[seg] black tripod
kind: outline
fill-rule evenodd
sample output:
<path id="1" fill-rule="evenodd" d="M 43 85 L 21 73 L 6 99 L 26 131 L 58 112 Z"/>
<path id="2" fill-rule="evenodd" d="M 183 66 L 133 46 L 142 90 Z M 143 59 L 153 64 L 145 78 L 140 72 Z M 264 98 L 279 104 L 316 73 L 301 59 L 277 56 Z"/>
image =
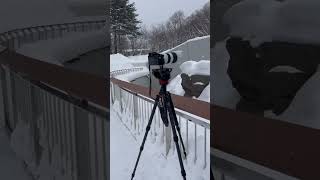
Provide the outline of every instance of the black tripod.
<path id="1" fill-rule="evenodd" d="M 179 146 L 177 133 L 177 131 L 182 145 L 185 157 L 186 157 L 186 154 L 184 145 L 182 139 L 179 125 L 174 108 L 170 93 L 166 90 L 167 85 L 170 78 L 170 73 L 172 69 L 168 68 L 163 68 L 163 66 L 159 66 L 162 68 L 158 69 L 153 69 L 153 73 L 157 79 L 158 78 L 161 86 L 159 94 L 156 97 L 150 117 L 147 125 L 145 134 L 141 145 L 140 148 L 139 154 L 132 174 L 131 180 L 133 180 L 140 157 L 143 150 L 146 139 L 151 126 L 155 111 L 158 105 L 161 117 L 161 118 L 165 126 L 168 127 L 169 123 L 168 119 L 168 115 L 169 113 L 169 118 L 173 134 L 173 139 L 175 143 L 179 160 L 179 162 L 181 170 L 181 174 L 184 180 L 186 180 L 186 174 L 183 163 Z"/>

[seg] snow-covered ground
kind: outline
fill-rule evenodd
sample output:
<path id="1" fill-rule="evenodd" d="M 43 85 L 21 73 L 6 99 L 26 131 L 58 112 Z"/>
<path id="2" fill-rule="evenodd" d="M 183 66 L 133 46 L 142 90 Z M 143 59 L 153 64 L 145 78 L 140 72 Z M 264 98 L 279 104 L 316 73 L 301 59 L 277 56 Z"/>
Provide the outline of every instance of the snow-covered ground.
<path id="1" fill-rule="evenodd" d="M 0 129 L 0 175 L 0 179 L 7 180 L 32 180 L 31 176 L 26 169 L 24 163 L 18 158 L 16 154 L 12 149 L 10 145 L 10 139 L 4 129 Z"/>
<path id="2" fill-rule="evenodd" d="M 135 56 L 133 56 L 127 57 L 123 55 L 118 53 L 119 54 L 114 54 L 110 55 L 110 72 L 119 70 L 128 69 L 138 68 L 142 68 L 142 70 L 131 72 L 124 74 L 123 74 L 116 76 L 116 78 L 121 80 L 129 82 L 136 79 L 140 77 L 146 76 L 149 72 L 148 68 L 146 67 L 147 61 L 147 55 Z"/>
<path id="3" fill-rule="evenodd" d="M 130 179 L 133 168 L 137 157 L 144 133 L 145 128 L 142 127 L 143 131 L 139 134 L 132 135 L 130 131 L 127 128 L 132 117 L 129 112 L 119 113 L 119 103 L 116 101 L 114 105 L 111 106 L 110 121 L 110 146 L 110 164 L 112 164 L 110 171 L 110 175 L 111 179 L 124 180 Z M 171 149 L 166 158 L 164 155 L 164 147 L 161 143 L 161 132 L 159 132 L 155 138 L 149 131 L 149 135 L 142 153 L 138 167 L 136 172 L 135 179 L 144 180 L 173 180 L 182 179 L 180 172 L 180 168 L 177 155 L 175 148 Z M 183 160 L 187 175 L 187 179 L 198 180 L 209 180 L 209 166 L 210 162 L 209 149 L 209 142 L 207 145 L 207 167 L 203 170 L 204 151 L 203 142 L 204 138 L 200 132 L 204 129 L 198 126 L 197 151 L 197 163 L 194 165 L 194 152 L 193 148 L 194 138 L 192 135 L 193 125 L 189 123 L 189 152 L 187 156 L 187 160 Z M 207 130 L 207 140 L 209 141 L 210 132 Z M 184 132 L 181 136 L 185 137 Z M 186 127 L 182 126 L 183 130 Z"/>
<path id="4" fill-rule="evenodd" d="M 36 42 L 22 45 L 19 49 L 15 50 L 19 53 L 37 59 L 54 64 L 61 65 L 65 62 L 74 58 L 89 51 L 106 47 L 107 43 L 106 32 L 106 27 L 103 29 L 91 32 L 73 32 L 66 34 L 61 38 L 43 40 Z"/>

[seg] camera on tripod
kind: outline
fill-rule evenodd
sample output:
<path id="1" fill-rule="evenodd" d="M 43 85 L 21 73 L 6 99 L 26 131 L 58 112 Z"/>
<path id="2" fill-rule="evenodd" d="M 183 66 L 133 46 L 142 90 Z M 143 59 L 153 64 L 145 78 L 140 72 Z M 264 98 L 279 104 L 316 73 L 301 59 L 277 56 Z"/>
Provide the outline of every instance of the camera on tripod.
<path id="1" fill-rule="evenodd" d="M 150 67 L 151 66 L 155 65 L 160 66 L 160 68 L 152 70 L 152 74 L 158 79 L 162 82 L 159 83 L 168 83 L 168 80 L 171 78 L 170 73 L 172 70 L 172 68 L 164 68 L 163 66 L 166 64 L 173 64 L 177 62 L 179 57 L 180 55 L 181 57 L 181 51 L 174 51 L 176 52 L 164 53 L 163 54 L 155 52 L 149 53 L 148 58 L 149 71 L 151 70 Z M 151 81 L 150 83 L 151 86 Z M 150 79 L 151 80 L 151 76 Z"/>
<path id="2" fill-rule="evenodd" d="M 149 119 L 146 130 L 135 165 L 134 169 L 131 176 L 131 180 L 133 180 L 141 154 L 144 148 L 144 144 L 145 144 L 148 133 L 150 130 L 152 121 L 157 107 L 158 107 L 160 112 L 161 118 L 165 126 L 168 127 L 170 122 L 173 135 L 173 139 L 175 143 L 176 147 L 183 180 L 186 180 L 186 173 L 184 167 L 179 144 L 180 139 L 183 150 L 184 155 L 186 158 L 186 153 L 184 145 L 181 134 L 179 125 L 170 93 L 167 90 L 167 86 L 170 78 L 170 74 L 173 68 L 163 68 L 163 64 L 176 63 L 178 59 L 178 54 L 175 52 L 161 54 L 154 52 L 149 54 L 148 58 L 149 68 L 149 74 L 151 65 L 156 65 L 160 66 L 160 68 L 152 70 L 154 76 L 158 79 L 161 86 L 159 93 L 155 98 L 154 103 Z M 151 75 L 149 78 L 149 95 L 151 98 Z"/>

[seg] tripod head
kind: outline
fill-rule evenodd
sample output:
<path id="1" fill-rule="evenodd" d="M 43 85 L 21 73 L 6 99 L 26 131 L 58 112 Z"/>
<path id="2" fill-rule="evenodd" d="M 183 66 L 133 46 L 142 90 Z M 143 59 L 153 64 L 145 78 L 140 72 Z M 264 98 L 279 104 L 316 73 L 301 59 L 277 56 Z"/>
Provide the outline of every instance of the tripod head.
<path id="1" fill-rule="evenodd" d="M 169 80 L 171 76 L 170 74 L 172 70 L 172 68 L 163 68 L 163 66 L 160 66 L 160 69 L 154 69 L 153 68 L 152 73 L 157 79 L 159 79 L 160 86 L 161 85 L 167 85 Z"/>

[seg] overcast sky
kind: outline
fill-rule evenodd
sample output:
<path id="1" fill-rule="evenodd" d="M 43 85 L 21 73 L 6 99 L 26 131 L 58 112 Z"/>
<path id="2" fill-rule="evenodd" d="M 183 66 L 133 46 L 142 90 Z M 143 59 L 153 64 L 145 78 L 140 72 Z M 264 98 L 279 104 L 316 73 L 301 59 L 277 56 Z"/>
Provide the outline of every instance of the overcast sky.
<path id="1" fill-rule="evenodd" d="M 131 2 L 135 2 L 137 10 L 138 15 L 139 13 L 139 18 L 142 22 L 142 24 L 146 24 L 148 28 L 149 26 L 153 24 L 159 24 L 166 21 L 175 11 L 180 10 L 184 11 L 184 12 L 186 16 L 190 15 L 193 11 L 200 8 L 207 2 L 209 2 L 209 0 L 128 0 Z"/>

